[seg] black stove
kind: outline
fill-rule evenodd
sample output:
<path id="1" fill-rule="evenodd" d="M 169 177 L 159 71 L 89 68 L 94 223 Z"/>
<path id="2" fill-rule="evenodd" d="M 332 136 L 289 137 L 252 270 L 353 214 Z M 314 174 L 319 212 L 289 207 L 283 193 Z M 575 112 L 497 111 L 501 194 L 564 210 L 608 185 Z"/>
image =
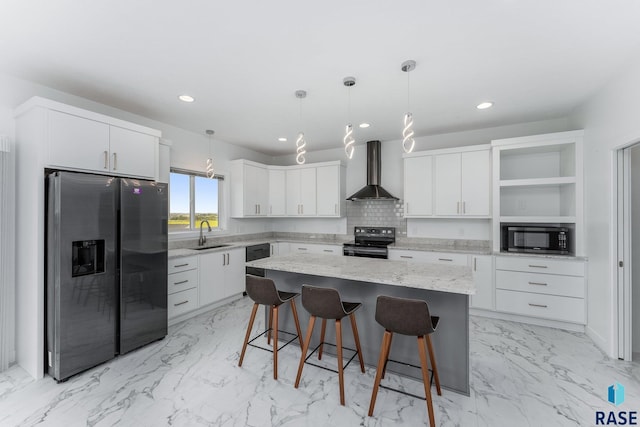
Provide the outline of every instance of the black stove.
<path id="1" fill-rule="evenodd" d="M 372 227 L 356 226 L 354 230 L 355 242 L 343 244 L 343 255 L 348 256 L 354 256 L 388 259 L 388 245 L 395 243 L 395 227 Z"/>

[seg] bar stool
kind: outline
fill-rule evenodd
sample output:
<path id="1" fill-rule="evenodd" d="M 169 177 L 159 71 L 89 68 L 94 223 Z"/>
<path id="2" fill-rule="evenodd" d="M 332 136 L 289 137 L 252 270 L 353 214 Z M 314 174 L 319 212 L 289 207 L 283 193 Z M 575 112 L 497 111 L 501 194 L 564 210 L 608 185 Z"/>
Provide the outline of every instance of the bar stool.
<path id="1" fill-rule="evenodd" d="M 295 384 L 296 389 L 299 385 L 303 368 L 305 363 L 338 373 L 340 390 L 340 404 L 345 405 L 344 390 L 344 380 L 343 371 L 358 354 L 361 372 L 365 372 L 362 354 L 354 312 L 360 307 L 362 303 L 342 302 L 338 290 L 331 288 L 325 288 L 303 285 L 302 290 L 302 303 L 304 307 L 311 315 L 303 347 Z M 318 359 L 321 359 L 324 344 L 337 347 L 338 371 L 333 370 L 307 361 L 318 349 Z M 352 328 L 356 350 L 345 348 L 355 353 L 343 367 L 342 327 L 341 319 L 349 315 Z M 322 319 L 322 324 L 320 344 L 306 357 L 317 316 Z M 324 341 L 327 318 L 335 320 L 336 334 L 336 345 Z"/>
<path id="2" fill-rule="evenodd" d="M 278 351 L 285 347 L 297 338 L 302 346 L 301 332 L 294 299 L 301 294 L 290 292 L 278 291 L 272 279 L 246 274 L 246 291 L 249 296 L 254 302 L 240 357 L 238 366 L 242 366 L 245 353 L 248 345 L 264 350 L 273 352 L 273 371 L 274 379 L 277 379 L 278 367 L 277 368 L 278 356 Z M 295 334 L 285 331 L 278 330 L 278 320 L 279 306 L 288 301 L 290 302 L 297 333 Z M 249 339 L 259 304 L 270 307 L 268 328 L 250 340 Z M 273 350 L 252 344 L 257 339 L 267 333 L 268 335 L 268 345 L 271 337 L 271 332 L 273 332 Z M 288 342 L 278 348 L 278 332 L 293 336 Z"/>
<path id="3" fill-rule="evenodd" d="M 422 300 L 409 299 L 386 296 L 378 296 L 377 300 L 375 318 L 378 323 L 385 328 L 368 415 L 372 416 L 379 387 L 407 394 L 411 396 L 421 398 L 403 391 L 380 385 L 381 380 L 385 375 L 387 363 L 391 362 L 400 363 L 421 369 L 429 418 L 431 427 L 435 427 L 435 421 L 430 389 L 431 385 L 431 379 L 435 380 L 437 394 L 441 396 L 441 390 L 434 352 L 430 335 L 434 332 L 440 318 L 430 315 L 427 303 Z M 418 350 L 421 363 L 421 367 L 389 359 L 390 350 L 392 339 L 394 333 L 417 337 Z M 425 342 L 428 349 L 429 357 L 432 368 L 432 379 L 429 378 L 425 347 Z"/>

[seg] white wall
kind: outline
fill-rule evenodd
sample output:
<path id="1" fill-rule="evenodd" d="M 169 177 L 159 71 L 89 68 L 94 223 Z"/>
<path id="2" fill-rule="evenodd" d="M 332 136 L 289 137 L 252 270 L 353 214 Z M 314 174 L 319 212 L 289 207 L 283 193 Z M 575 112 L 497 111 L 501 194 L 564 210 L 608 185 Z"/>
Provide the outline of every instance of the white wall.
<path id="1" fill-rule="evenodd" d="M 577 128 L 584 128 L 585 223 L 586 251 L 588 258 L 588 317 L 587 332 L 597 344 L 613 357 L 617 352 L 615 316 L 615 277 L 617 270 L 614 247 L 611 243 L 615 232 L 612 228 L 613 202 L 612 194 L 615 190 L 613 176 L 614 150 L 631 143 L 640 140 L 640 122 L 639 118 L 640 104 L 640 61 L 631 64 L 615 77 L 571 116 L 569 121 Z"/>
<path id="2" fill-rule="evenodd" d="M 416 138 L 415 151 L 419 151 L 490 143 L 494 139 L 549 133 L 573 129 L 567 119 L 550 120 L 437 135 Z M 453 220 L 409 219 L 407 225 L 407 236 L 414 237 L 450 238 L 480 240 L 491 240 L 491 224 L 489 220 L 480 220 L 458 219 Z M 366 144 L 362 142 L 355 146 L 354 157 L 350 160 L 346 159 L 343 148 L 308 152 L 306 158 L 308 163 L 336 160 L 342 159 L 346 165 L 346 192 L 348 197 L 366 184 Z M 381 174 L 382 186 L 396 197 L 403 198 L 403 164 L 401 140 L 382 142 L 381 147 L 382 170 Z M 273 222 L 273 231 L 301 231 L 304 219 L 290 219 L 287 221 Z M 290 155 L 274 157 L 271 164 L 284 165 L 295 165 L 295 154 Z M 325 227 L 329 230 L 337 228 L 333 222 L 328 222 Z M 313 232 L 323 232 L 314 228 Z M 335 231 L 324 231 L 330 233 Z"/>
<path id="3" fill-rule="evenodd" d="M 631 157 L 631 184 L 632 238 L 632 299 L 632 352 L 634 353 L 640 353 L 640 143 L 630 149 Z M 634 358 L 640 357 L 640 354 L 636 354 Z"/>

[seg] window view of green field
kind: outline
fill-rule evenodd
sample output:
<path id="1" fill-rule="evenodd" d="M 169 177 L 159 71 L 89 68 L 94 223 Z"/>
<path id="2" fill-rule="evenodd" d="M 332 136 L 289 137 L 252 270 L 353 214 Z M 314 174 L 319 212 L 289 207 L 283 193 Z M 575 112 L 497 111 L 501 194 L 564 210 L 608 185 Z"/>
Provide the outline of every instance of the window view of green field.
<path id="1" fill-rule="evenodd" d="M 218 211 L 218 180 L 185 174 L 179 173 L 171 173 L 170 178 L 170 211 L 168 223 L 168 228 L 169 232 L 185 231 L 198 229 L 202 221 L 207 220 L 212 228 L 219 228 Z M 191 206 L 194 206 L 193 216 L 191 211 Z M 193 193 L 193 203 L 191 203 L 191 196 Z M 194 223 L 190 222 L 192 217 L 194 218 Z"/>

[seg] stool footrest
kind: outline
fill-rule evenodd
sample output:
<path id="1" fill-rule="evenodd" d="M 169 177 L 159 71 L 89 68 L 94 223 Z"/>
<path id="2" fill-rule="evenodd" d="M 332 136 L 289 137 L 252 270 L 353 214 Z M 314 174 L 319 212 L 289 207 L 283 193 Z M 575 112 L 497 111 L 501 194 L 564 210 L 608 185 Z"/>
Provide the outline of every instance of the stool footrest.
<path id="1" fill-rule="evenodd" d="M 321 365 L 310 362 L 308 360 L 323 344 L 326 345 L 337 348 L 338 347 L 334 344 L 326 342 L 322 342 L 317 345 L 314 349 L 305 359 L 305 363 L 309 365 L 313 366 L 333 372 L 338 374 L 338 371 Z M 353 355 L 349 359 L 346 364 L 343 365 L 343 369 L 346 369 L 353 359 L 357 356 L 358 352 L 357 350 L 345 347 L 343 347 L 343 350 L 347 350 L 353 352 Z"/>
<path id="2" fill-rule="evenodd" d="M 380 384 L 379 387 L 389 390 L 393 391 L 423 400 L 426 400 L 426 397 L 417 395 L 398 389 L 393 388 Z M 386 366 L 389 361 L 394 363 L 419 369 L 422 367 L 405 362 L 389 359 L 385 363 L 385 369 L 386 371 Z M 429 386 L 431 387 L 433 384 L 434 374 L 432 369 L 427 369 L 430 373 L 430 377 Z"/>
<path id="3" fill-rule="evenodd" d="M 268 332 L 273 330 L 273 328 L 269 328 L 264 331 L 258 334 L 246 343 L 249 346 L 267 351 L 273 352 L 273 348 L 266 348 L 258 345 L 252 344 L 254 341 L 263 336 Z M 292 336 L 292 338 L 288 341 L 278 348 L 278 351 L 285 347 L 295 340 L 299 335 L 286 331 L 280 330 L 278 328 L 278 332 Z"/>

